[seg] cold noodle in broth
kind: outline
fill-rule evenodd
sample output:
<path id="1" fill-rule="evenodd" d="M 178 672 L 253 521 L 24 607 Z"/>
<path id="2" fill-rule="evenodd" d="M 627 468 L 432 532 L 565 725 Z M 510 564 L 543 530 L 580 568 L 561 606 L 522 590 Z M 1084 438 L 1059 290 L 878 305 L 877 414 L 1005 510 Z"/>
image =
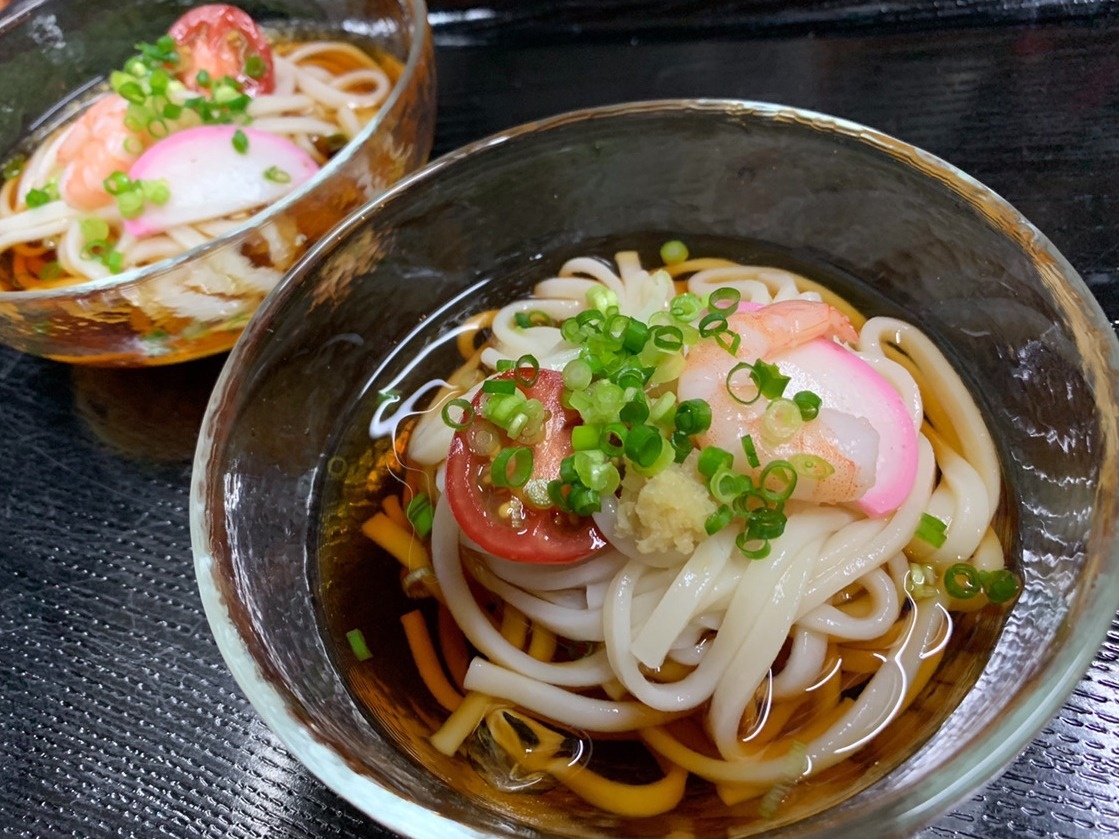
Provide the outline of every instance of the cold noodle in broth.
<path id="1" fill-rule="evenodd" d="M 547 788 L 629 821 L 673 812 L 713 793 L 725 807 L 769 823 L 831 803 L 860 788 L 859 756 L 907 739 L 897 720 L 960 677 L 959 649 L 974 639 L 953 629 L 1012 600 L 1020 590 L 997 531 L 1002 478 L 995 450 L 977 405 L 945 357 L 916 326 L 889 316 L 863 317 L 849 304 L 796 272 L 701 255 L 673 240 L 653 260 L 623 249 L 608 260 L 587 256 L 569 259 L 528 298 L 478 315 L 457 332 L 462 365 L 411 393 L 383 392 L 369 431 L 383 453 L 372 477 L 381 507 L 362 525 L 365 535 L 400 562 L 403 589 L 418 602 L 401 618 L 415 668 L 444 717 L 430 731 L 430 743 L 442 756 L 459 756 L 502 793 Z M 350 660 L 374 656 L 359 626 L 348 633 Z"/>
<path id="2" fill-rule="evenodd" d="M 193 8 L 152 43 L 137 43 L 137 51 L 69 120 L 29 142 L 5 163 L 0 199 L 0 291 L 36 290 L 101 279 L 173 257 L 232 231 L 257 212 L 284 197 L 311 178 L 376 116 L 401 71 L 398 61 L 337 39 L 278 36 L 264 31 L 248 15 L 235 7 L 218 4 Z M 230 256 L 220 276 L 199 277 L 199 294 L 134 302 L 156 316 L 175 318 L 209 317 L 238 297 L 262 298 L 304 249 L 307 237 L 292 222 L 263 225 L 254 244 Z"/>

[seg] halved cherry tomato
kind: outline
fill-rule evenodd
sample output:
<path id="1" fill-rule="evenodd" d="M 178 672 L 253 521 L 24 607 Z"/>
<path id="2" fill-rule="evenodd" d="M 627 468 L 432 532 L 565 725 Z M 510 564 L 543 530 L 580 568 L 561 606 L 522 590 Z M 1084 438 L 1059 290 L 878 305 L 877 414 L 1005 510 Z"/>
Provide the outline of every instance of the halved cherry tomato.
<path id="1" fill-rule="evenodd" d="M 495 487 L 489 482 L 491 459 L 473 452 L 469 445 L 469 427 L 454 434 L 447 462 L 446 491 L 452 511 L 463 532 L 489 553 L 511 560 L 534 563 L 569 563 L 585 558 L 605 546 L 606 541 L 590 517 L 580 518 L 554 508 L 540 509 L 523 502 L 509 490 Z M 543 439 L 531 447 L 533 458 L 532 479 L 557 479 L 561 461 L 571 454 L 571 430 L 579 421 L 578 413 L 562 405 L 563 382 L 561 372 L 540 369 L 536 382 L 530 386 L 518 385 L 527 398 L 539 400 L 550 415 L 545 423 Z M 480 392 L 473 402 L 477 422 L 481 422 L 481 405 L 484 395 Z M 507 514 L 510 502 L 519 509 L 516 517 Z M 502 379 L 515 378 L 512 370 L 496 376 Z M 515 444 L 505 439 L 506 446 Z"/>
<path id="2" fill-rule="evenodd" d="M 210 4 L 197 7 L 187 12 L 169 28 L 169 33 L 178 46 L 181 62 L 179 75 L 184 84 L 195 90 L 199 89 L 196 80 L 198 72 L 204 70 L 215 80 L 228 76 L 238 81 L 245 93 L 252 95 L 271 92 L 275 88 L 274 70 L 271 50 L 266 38 L 249 15 L 240 9 L 226 4 Z"/>

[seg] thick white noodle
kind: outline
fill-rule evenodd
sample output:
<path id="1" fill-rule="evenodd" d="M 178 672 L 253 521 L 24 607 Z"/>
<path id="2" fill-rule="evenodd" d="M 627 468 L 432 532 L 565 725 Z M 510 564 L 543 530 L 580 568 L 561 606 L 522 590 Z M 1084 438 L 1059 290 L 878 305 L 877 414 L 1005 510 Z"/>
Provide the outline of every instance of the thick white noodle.
<path id="1" fill-rule="evenodd" d="M 436 504 L 431 539 L 432 566 L 455 621 L 474 646 L 495 662 L 537 680 L 567 687 L 588 687 L 601 684 L 613 677 L 605 652 L 600 651 L 580 660 L 561 664 L 552 664 L 538 661 L 512 645 L 492 625 L 471 594 L 463 571 L 459 546 L 459 528 L 444 495 Z"/>
<path id="2" fill-rule="evenodd" d="M 617 532 L 616 499 L 606 498 L 595 520 L 612 547 L 599 556 L 572 566 L 521 565 L 483 554 L 477 561 L 476 579 L 527 617 L 573 641 L 602 641 L 599 652 L 566 665 L 540 662 L 508 643 L 482 613 L 470 591 L 460 556 L 463 540 L 444 500 L 438 501 L 432 543 L 433 564 L 454 617 L 474 645 L 492 661 L 474 660 L 466 687 L 511 701 L 546 717 L 589 731 L 616 731 L 648 725 L 653 717 L 706 709 L 706 726 L 721 758 L 700 757 L 698 774 L 713 780 L 763 783 L 787 780 L 788 761 L 750 758 L 740 727 L 761 702 L 794 700 L 832 676 L 840 664 L 828 656 L 831 644 L 880 638 L 899 620 L 905 620 L 902 636 L 847 710 L 830 728 L 805 745 L 812 773 L 838 762 L 869 740 L 898 713 L 923 657 L 945 642 L 952 620 L 937 598 L 915 602 L 903 618 L 913 534 L 924 512 L 950 523 L 946 546 L 931 554 L 935 561 L 971 560 L 979 568 L 1002 567 L 1002 548 L 990 525 L 999 493 L 998 462 L 976 406 L 943 356 L 917 329 L 888 318 L 871 318 L 861 332 L 857 351 L 899 392 L 915 430 L 924 427 L 923 389 L 930 389 L 949 416 L 963 451 L 955 452 L 934 430 L 918 434 L 917 474 L 913 490 L 895 512 L 874 520 L 846 507 L 787 502 L 787 526 L 764 561 L 748 561 L 735 547 L 732 527 L 701 541 L 693 553 L 646 554 Z M 570 259 L 555 276 L 536 285 L 537 297 L 507 306 L 495 317 L 493 345 L 482 354 L 483 365 L 529 353 L 556 370 L 576 353 L 555 328 L 517 329 L 514 313 L 541 309 L 559 321 L 585 308 L 587 291 L 597 283 L 618 295 L 620 309 L 642 317 L 666 307 L 674 291 L 627 252 L 617 256 L 617 272 L 597 258 Z M 756 303 L 819 295 L 798 290 L 798 276 L 778 269 L 745 266 L 697 271 L 688 284 L 698 295 L 731 284 Z M 438 463 L 450 443 L 450 430 L 426 416 L 412 436 L 409 455 L 423 463 Z M 694 668 L 676 682 L 659 682 L 651 673 L 669 660 Z M 611 700 L 587 697 L 573 690 L 600 686 Z M 773 664 L 788 641 L 790 651 L 778 673 Z M 907 357 L 900 361 L 885 353 L 898 346 Z M 841 604 L 856 594 L 860 600 L 849 609 Z"/>

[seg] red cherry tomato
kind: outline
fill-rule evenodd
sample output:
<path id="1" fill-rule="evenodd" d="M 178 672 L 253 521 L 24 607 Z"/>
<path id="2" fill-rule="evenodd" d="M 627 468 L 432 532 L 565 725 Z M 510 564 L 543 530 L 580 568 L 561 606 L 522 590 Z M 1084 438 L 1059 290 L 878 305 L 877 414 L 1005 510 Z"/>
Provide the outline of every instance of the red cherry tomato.
<path id="1" fill-rule="evenodd" d="M 187 12 L 169 28 L 169 33 L 178 46 L 181 60 L 179 75 L 184 84 L 198 91 L 196 79 L 198 72 L 204 70 L 215 80 L 228 76 L 238 81 L 246 94 L 255 95 L 271 92 L 275 88 L 274 70 L 271 50 L 266 38 L 249 15 L 236 7 L 224 4 L 211 4 L 197 7 Z"/>
<path id="2" fill-rule="evenodd" d="M 577 518 L 556 509 L 540 509 L 524 504 L 521 519 L 516 524 L 503 508 L 515 497 L 510 491 L 494 487 L 488 480 L 492 460 L 472 451 L 468 442 L 469 430 L 456 431 L 449 453 L 446 472 L 446 492 L 454 516 L 465 534 L 490 553 L 514 561 L 546 564 L 570 563 L 587 557 L 606 545 L 606 541 L 590 517 Z M 560 372 L 542 370 L 532 386 L 518 385 L 528 398 L 539 400 L 550 414 L 542 441 L 532 446 L 533 468 L 531 479 L 557 479 L 561 461 L 571 454 L 571 430 L 579 421 L 578 413 L 561 405 L 563 382 Z M 473 404 L 479 418 L 483 394 L 479 393 Z M 513 371 L 497 375 L 502 379 L 513 379 Z"/>

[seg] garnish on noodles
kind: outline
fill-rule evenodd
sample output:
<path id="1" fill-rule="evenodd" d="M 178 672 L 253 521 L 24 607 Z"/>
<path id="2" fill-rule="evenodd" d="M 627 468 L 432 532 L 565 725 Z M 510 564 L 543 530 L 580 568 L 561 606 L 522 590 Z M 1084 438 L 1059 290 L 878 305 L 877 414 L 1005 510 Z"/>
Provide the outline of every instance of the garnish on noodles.
<path id="1" fill-rule="evenodd" d="M 617 253 L 614 266 L 593 258 L 571 259 L 528 298 L 478 317 L 459 339 L 464 360 L 424 410 L 395 393 L 378 407 L 371 432 L 394 437 L 402 494 L 389 496 L 363 531 L 406 565 L 401 575 L 409 595 L 435 601 L 439 630 L 433 641 L 421 608 L 404 618 L 421 677 L 450 716 L 431 738 L 443 754 L 486 749 L 526 778 L 549 778 L 600 809 L 631 818 L 665 813 L 683 800 L 689 775 L 707 780 L 726 804 L 755 799 L 758 815 L 771 817 L 794 786 L 854 755 L 902 713 L 935 674 L 957 614 L 1013 600 L 1021 589 L 992 525 L 1000 499 L 1000 464 L 980 413 L 956 372 L 920 329 L 892 317 L 863 318 L 824 301 L 814 285 L 787 271 L 690 256 L 680 241 L 661 248 L 662 266 L 648 271 L 634 252 Z M 632 784 L 583 764 L 580 737 L 627 737 L 648 751 L 661 775 Z"/>
<path id="2" fill-rule="evenodd" d="M 172 257 L 232 230 L 258 211 L 284 197 L 311 178 L 375 116 L 392 88 L 394 69 L 350 43 L 331 40 L 270 40 L 248 14 L 233 6 L 212 3 L 189 10 L 153 43 L 137 43 L 135 54 L 109 76 L 109 84 L 73 118 L 4 163 L 0 203 L 0 290 L 13 291 L 47 288 L 103 278 Z M 231 270 L 260 296 L 267 292 L 305 244 L 283 230 L 265 228 L 257 249 Z M 170 307 L 180 317 L 190 312 Z"/>

